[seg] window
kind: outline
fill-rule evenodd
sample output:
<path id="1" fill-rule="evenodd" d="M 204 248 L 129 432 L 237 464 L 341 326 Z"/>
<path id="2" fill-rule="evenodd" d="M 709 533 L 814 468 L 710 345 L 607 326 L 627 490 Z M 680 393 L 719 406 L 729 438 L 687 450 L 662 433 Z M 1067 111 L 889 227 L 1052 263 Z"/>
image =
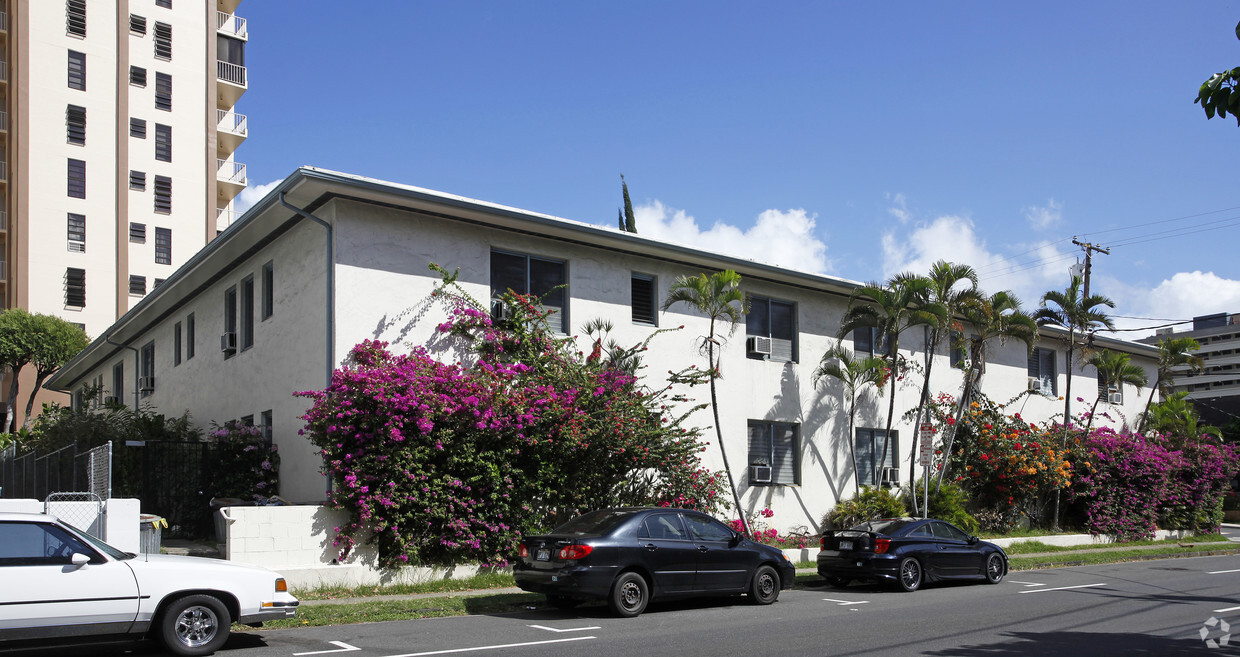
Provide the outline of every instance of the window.
<path id="1" fill-rule="evenodd" d="M 884 357 L 888 355 L 889 341 L 879 336 L 879 329 L 873 327 L 861 327 L 853 331 L 854 348 L 854 352 L 858 354 L 863 354 L 867 356 L 875 356 Z"/>
<path id="2" fill-rule="evenodd" d="M 72 555 L 76 553 L 90 557 L 90 563 L 99 564 L 104 563 L 102 557 L 79 539 L 63 529 L 52 524 L 43 522 L 22 522 L 6 521 L 0 524 L 0 567 L 35 566 L 43 567 L 70 566 Z"/>
<path id="3" fill-rule="evenodd" d="M 154 389 L 155 363 L 155 346 L 153 340 L 142 347 L 140 353 L 140 382 L 139 391 L 141 397 L 146 397 L 153 393 Z"/>
<path id="4" fill-rule="evenodd" d="M 656 513 L 646 517 L 638 531 L 638 537 L 659 540 L 688 540 L 688 534 L 682 523 L 679 513 Z"/>
<path id="5" fill-rule="evenodd" d="M 899 484 L 898 473 L 888 470 L 888 476 L 884 477 L 882 470 L 886 468 L 897 468 L 899 448 L 898 431 L 892 431 L 890 441 L 886 440 L 884 430 L 858 428 L 855 436 L 857 468 L 861 478 L 860 485 L 873 486 L 881 480 L 894 484 Z M 886 448 L 886 460 L 882 458 Z"/>
<path id="6" fill-rule="evenodd" d="M 72 159 L 68 159 L 67 170 L 67 193 L 68 197 L 86 199 L 86 162 L 82 160 Z"/>
<path id="7" fill-rule="evenodd" d="M 146 280 L 145 276 L 133 275 L 129 275 L 129 294 L 142 296 L 146 294 Z"/>
<path id="8" fill-rule="evenodd" d="M 84 145 L 86 137 L 86 109 L 82 107 L 74 105 L 68 105 L 66 109 L 66 121 L 67 139 L 68 143 L 73 144 Z"/>
<path id="9" fill-rule="evenodd" d="M 1100 399 L 1108 403 L 1119 404 L 1123 403 L 1123 384 L 1108 384 L 1100 371 L 1097 380 L 1098 395 Z"/>
<path id="10" fill-rule="evenodd" d="M 170 177 L 157 175 L 154 178 L 154 212 L 162 214 L 170 214 L 172 202 L 172 182 Z"/>
<path id="11" fill-rule="evenodd" d="M 268 444 L 272 443 L 273 435 L 273 413 L 270 409 L 260 413 L 260 424 L 264 441 Z"/>
<path id="12" fill-rule="evenodd" d="M 186 354 L 185 359 L 188 360 L 193 358 L 195 354 L 195 315 L 191 313 L 187 315 L 185 322 L 186 333 L 185 338 L 185 350 Z"/>
<path id="13" fill-rule="evenodd" d="M 631 277 L 631 291 L 632 321 L 635 323 L 657 325 L 656 296 L 656 278 L 650 275 L 633 273 Z"/>
<path id="14" fill-rule="evenodd" d="M 130 66 L 129 80 L 130 84 L 139 87 L 145 87 L 147 83 L 147 72 L 145 68 L 136 66 Z"/>
<path id="15" fill-rule="evenodd" d="M 1055 351 L 1042 348 L 1035 348 L 1028 358 L 1028 389 L 1046 395 L 1057 396 L 1057 381 Z"/>
<path id="16" fill-rule="evenodd" d="M 146 235 L 146 228 L 145 224 L 132 222 L 129 225 L 129 241 L 132 243 L 145 243 Z"/>
<path id="17" fill-rule="evenodd" d="M 172 131 L 171 126 L 156 123 L 155 126 L 155 159 L 159 161 L 172 162 Z"/>
<path id="18" fill-rule="evenodd" d="M 254 340 L 254 295 L 255 289 L 253 275 L 243 278 L 241 289 L 240 309 L 241 317 L 241 350 L 247 349 L 253 346 Z"/>
<path id="19" fill-rule="evenodd" d="M 766 339 L 770 339 L 769 358 L 774 361 L 795 362 L 797 357 L 796 330 L 796 304 L 755 296 L 750 296 L 750 310 L 746 317 L 746 337 Z M 749 357 L 761 359 L 768 356 L 760 350 L 748 349 Z"/>
<path id="20" fill-rule="evenodd" d="M 271 317 L 274 311 L 274 266 L 273 262 L 268 262 L 263 266 L 262 273 L 262 319 L 265 320 Z"/>
<path id="21" fill-rule="evenodd" d="M 245 67 L 245 59 L 244 55 L 245 41 L 225 36 L 221 34 L 217 34 L 217 60 L 240 67 Z"/>
<path id="22" fill-rule="evenodd" d="M 174 367 L 180 365 L 182 361 L 182 326 L 181 322 L 176 322 L 174 325 L 174 336 L 173 334 L 174 350 L 173 357 Z"/>
<path id="23" fill-rule="evenodd" d="M 172 59 L 172 26 L 161 22 L 155 22 L 152 32 L 154 39 L 154 54 L 157 59 L 168 60 Z"/>
<path id="24" fill-rule="evenodd" d="M 130 117 L 130 136 L 136 138 L 145 139 L 147 135 L 147 120 Z"/>
<path id="25" fill-rule="evenodd" d="M 799 455 L 799 424 L 750 420 L 748 424 L 748 463 L 752 466 L 770 466 L 770 481 L 764 482 L 750 480 L 750 485 L 796 485 L 800 484 Z"/>
<path id="26" fill-rule="evenodd" d="M 567 316 L 567 271 L 566 262 L 492 250 L 491 259 L 491 297 L 493 302 L 509 290 L 519 294 L 529 294 L 539 297 L 545 309 L 553 311 L 546 321 L 553 332 L 564 333 L 570 325 Z M 502 312 L 495 308 L 492 312 Z"/>
<path id="27" fill-rule="evenodd" d="M 147 21 L 145 17 L 131 14 L 129 20 L 129 28 L 130 32 L 139 35 L 145 35 L 147 30 Z"/>
<path id="28" fill-rule="evenodd" d="M 223 344 L 221 346 L 226 358 L 231 356 L 236 353 L 237 311 L 237 288 L 234 286 L 227 289 L 225 295 L 224 320 L 224 335 L 222 339 Z"/>
<path id="29" fill-rule="evenodd" d="M 74 36 L 83 37 L 87 35 L 86 10 L 86 0 L 66 0 L 66 26 L 67 34 Z"/>
<path id="30" fill-rule="evenodd" d="M 114 365 L 112 373 L 112 396 L 116 397 L 119 403 L 124 404 L 124 361 L 119 361 Z"/>
<path id="31" fill-rule="evenodd" d="M 172 109 L 172 77 L 168 74 L 157 72 L 155 75 L 156 80 L 155 85 L 155 107 L 160 110 L 169 111 Z"/>
<path id="32" fill-rule="evenodd" d="M 129 179 L 129 185 L 130 189 L 140 191 L 145 191 L 146 185 L 146 176 L 145 172 L 130 170 Z"/>
<path id="33" fill-rule="evenodd" d="M 949 342 L 948 347 L 950 367 L 960 369 L 964 368 L 967 357 L 967 349 L 969 341 L 962 332 L 953 330 L 948 333 L 948 338 Z"/>
<path id="34" fill-rule="evenodd" d="M 78 268 L 67 268 L 65 276 L 65 303 L 66 307 L 84 308 L 86 299 L 85 282 L 85 270 Z"/>
<path id="35" fill-rule="evenodd" d="M 704 542 L 725 543 L 732 540 L 734 533 L 720 522 L 711 518 L 685 513 L 684 518 L 689 531 L 695 542 Z"/>
<path id="36" fill-rule="evenodd" d="M 86 89 L 86 63 L 85 54 L 75 51 L 70 50 L 68 53 L 68 88 L 85 91 Z"/>
<path id="37" fill-rule="evenodd" d="M 154 278 L 152 290 L 153 289 L 157 288 L 163 284 L 167 280 L 164 278 Z"/>
<path id="38" fill-rule="evenodd" d="M 68 213 L 67 225 L 68 239 L 68 250 L 72 252 L 85 253 L 86 235 L 86 217 L 80 214 Z"/>
<path id="39" fill-rule="evenodd" d="M 171 265 L 171 260 L 172 241 L 171 234 L 171 229 L 156 227 L 155 248 L 155 260 L 156 264 Z"/>
<path id="40" fill-rule="evenodd" d="M 155 0 L 156 6 L 171 9 L 172 7 L 172 0 Z"/>

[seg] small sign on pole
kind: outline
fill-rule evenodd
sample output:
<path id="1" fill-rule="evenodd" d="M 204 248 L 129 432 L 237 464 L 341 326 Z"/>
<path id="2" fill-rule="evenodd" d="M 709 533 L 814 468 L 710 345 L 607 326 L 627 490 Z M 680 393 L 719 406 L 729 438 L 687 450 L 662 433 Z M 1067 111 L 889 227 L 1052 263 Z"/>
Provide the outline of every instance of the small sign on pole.
<path id="1" fill-rule="evenodd" d="M 924 502 L 922 506 L 923 518 L 928 518 L 930 467 L 932 463 L 934 450 L 934 439 L 935 431 L 932 423 L 922 423 L 919 427 L 919 447 L 920 463 L 923 467 Z"/>

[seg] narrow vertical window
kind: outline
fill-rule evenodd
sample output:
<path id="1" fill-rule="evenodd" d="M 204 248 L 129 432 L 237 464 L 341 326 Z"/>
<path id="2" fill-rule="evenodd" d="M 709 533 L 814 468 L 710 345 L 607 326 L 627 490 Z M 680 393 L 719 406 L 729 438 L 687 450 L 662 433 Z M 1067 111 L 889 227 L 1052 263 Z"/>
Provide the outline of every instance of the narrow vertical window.
<path id="1" fill-rule="evenodd" d="M 86 61 L 85 54 L 80 52 L 70 50 L 68 53 L 68 87 L 72 89 L 86 91 Z"/>
<path id="2" fill-rule="evenodd" d="M 155 159 L 159 161 L 172 162 L 172 130 L 171 126 L 156 123 L 155 128 Z"/>
<path id="3" fill-rule="evenodd" d="M 154 39 L 154 54 L 157 59 L 168 60 L 172 59 L 172 29 L 171 25 L 160 22 L 155 22 L 152 32 Z"/>
<path id="4" fill-rule="evenodd" d="M 68 307 L 79 308 L 84 308 L 86 299 L 85 278 L 85 270 L 78 268 L 67 268 L 65 276 L 65 305 Z"/>
<path id="5" fill-rule="evenodd" d="M 157 175 L 154 178 L 154 212 L 162 214 L 170 214 L 172 206 L 172 182 L 170 177 Z"/>
<path id="6" fill-rule="evenodd" d="M 66 30 L 69 35 L 81 37 L 86 37 L 87 33 L 86 10 L 86 0 L 66 0 Z"/>
<path id="7" fill-rule="evenodd" d="M 224 334 L 221 340 L 221 348 L 227 358 L 235 354 L 237 350 L 237 288 L 234 286 L 227 289 L 225 295 L 224 318 Z"/>
<path id="8" fill-rule="evenodd" d="M 185 322 L 186 332 L 186 340 L 185 344 L 186 360 L 192 359 L 195 354 L 195 315 L 191 313 L 187 315 Z"/>
<path id="9" fill-rule="evenodd" d="M 260 413 L 260 424 L 262 431 L 262 437 L 267 444 L 271 443 L 273 439 L 273 413 L 270 409 Z"/>
<path id="10" fill-rule="evenodd" d="M 155 250 L 155 260 L 156 264 L 171 265 L 172 244 L 171 229 L 156 227 Z"/>
<path id="11" fill-rule="evenodd" d="M 171 75 L 159 72 L 156 72 L 155 76 L 156 80 L 155 87 L 155 107 L 160 110 L 169 111 L 172 109 L 172 79 Z"/>
<path id="12" fill-rule="evenodd" d="M 72 213 L 68 213 L 67 225 L 68 239 L 68 248 L 69 252 L 85 253 L 86 249 L 86 219 L 85 215 Z"/>
<path id="13" fill-rule="evenodd" d="M 182 361 L 182 323 L 177 321 L 174 325 L 174 334 L 173 338 L 174 346 L 173 358 L 174 362 L 174 367 L 180 365 Z"/>
<path id="14" fill-rule="evenodd" d="M 116 398 L 118 403 L 124 405 L 124 361 L 119 361 L 114 365 L 112 375 L 112 395 Z"/>
<path id="15" fill-rule="evenodd" d="M 254 279 L 252 275 L 246 277 L 242 283 L 240 306 L 241 318 L 241 349 L 247 349 L 254 345 L 254 296 L 255 290 Z"/>
<path id="16" fill-rule="evenodd" d="M 274 262 L 268 262 L 263 266 L 262 273 L 262 319 L 265 320 L 271 317 L 274 311 Z"/>
<path id="17" fill-rule="evenodd" d="M 67 142 L 71 144 L 84 145 L 86 138 L 86 108 L 74 105 L 68 105 L 66 109 L 66 120 Z"/>
<path id="18" fill-rule="evenodd" d="M 84 199 L 86 198 L 86 161 L 74 159 L 69 159 L 67 169 L 67 193 L 69 197 Z"/>
<path id="19" fill-rule="evenodd" d="M 155 349 L 154 342 L 149 342 L 141 348 L 140 355 L 140 381 L 139 388 L 141 397 L 146 397 L 154 392 L 155 382 Z"/>
<path id="20" fill-rule="evenodd" d="M 644 274 L 632 273 L 631 278 L 631 313 L 632 321 L 636 323 L 653 325 L 657 324 L 656 299 L 656 280 L 654 276 Z"/>

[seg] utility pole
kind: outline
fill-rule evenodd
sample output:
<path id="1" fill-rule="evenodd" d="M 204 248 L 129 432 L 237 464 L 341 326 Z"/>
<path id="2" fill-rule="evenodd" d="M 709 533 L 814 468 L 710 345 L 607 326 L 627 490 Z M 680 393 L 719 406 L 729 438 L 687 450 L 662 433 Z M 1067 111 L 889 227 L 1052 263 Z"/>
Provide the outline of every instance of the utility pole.
<path id="1" fill-rule="evenodd" d="M 1104 254 L 1109 255 L 1109 249 L 1087 242 L 1081 242 L 1074 236 L 1072 243 L 1080 247 L 1085 251 L 1085 266 L 1083 278 L 1083 298 L 1088 298 L 1089 294 L 1090 275 L 1091 271 L 1092 252 L 1096 251 Z"/>

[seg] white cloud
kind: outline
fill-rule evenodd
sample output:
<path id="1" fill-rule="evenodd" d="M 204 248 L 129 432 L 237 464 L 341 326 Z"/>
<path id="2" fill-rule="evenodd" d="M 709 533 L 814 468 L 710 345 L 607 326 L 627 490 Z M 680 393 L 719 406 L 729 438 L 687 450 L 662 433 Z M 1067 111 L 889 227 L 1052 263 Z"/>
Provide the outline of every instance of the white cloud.
<path id="1" fill-rule="evenodd" d="M 634 212 L 639 232 L 642 236 L 691 246 L 714 252 L 736 256 L 783 267 L 813 273 L 828 273 L 834 268 L 826 256 L 826 244 L 814 234 L 816 215 L 809 215 L 802 208 L 783 211 L 771 209 L 761 213 L 752 227 L 746 230 L 720 222 L 703 231 L 694 217 L 681 210 L 673 210 L 657 200 L 650 204 L 635 206 Z"/>
<path id="2" fill-rule="evenodd" d="M 238 218 L 247 210 L 260 200 L 281 183 L 284 179 L 280 179 L 264 184 L 247 186 L 234 200 L 234 208 Z"/>
<path id="3" fill-rule="evenodd" d="M 1053 198 L 1048 200 L 1047 206 L 1043 207 L 1033 206 L 1024 208 L 1022 211 L 1026 219 L 1032 227 L 1039 230 L 1043 230 L 1054 227 L 1062 223 L 1062 212 L 1063 204 L 1056 202 Z"/>
<path id="4" fill-rule="evenodd" d="M 889 192 L 886 196 L 894 205 L 888 209 L 888 212 L 895 217 L 903 224 L 907 224 L 911 220 L 912 215 L 907 208 L 905 195 L 902 193 L 890 194 Z"/>
<path id="5" fill-rule="evenodd" d="M 1118 314 L 1150 319 L 1116 320 L 1117 327 L 1124 328 L 1151 327 L 1171 323 L 1163 320 L 1190 320 L 1196 316 L 1240 311 L 1240 281 L 1223 278 L 1212 272 L 1193 271 L 1176 273 L 1151 289 L 1109 280 L 1105 282 L 1107 293 L 1117 302 Z M 1124 332 L 1121 337 L 1132 339 L 1154 334 L 1153 328 L 1146 331 Z M 1173 328 L 1181 332 L 1192 328 L 1187 325 L 1178 325 Z"/>

